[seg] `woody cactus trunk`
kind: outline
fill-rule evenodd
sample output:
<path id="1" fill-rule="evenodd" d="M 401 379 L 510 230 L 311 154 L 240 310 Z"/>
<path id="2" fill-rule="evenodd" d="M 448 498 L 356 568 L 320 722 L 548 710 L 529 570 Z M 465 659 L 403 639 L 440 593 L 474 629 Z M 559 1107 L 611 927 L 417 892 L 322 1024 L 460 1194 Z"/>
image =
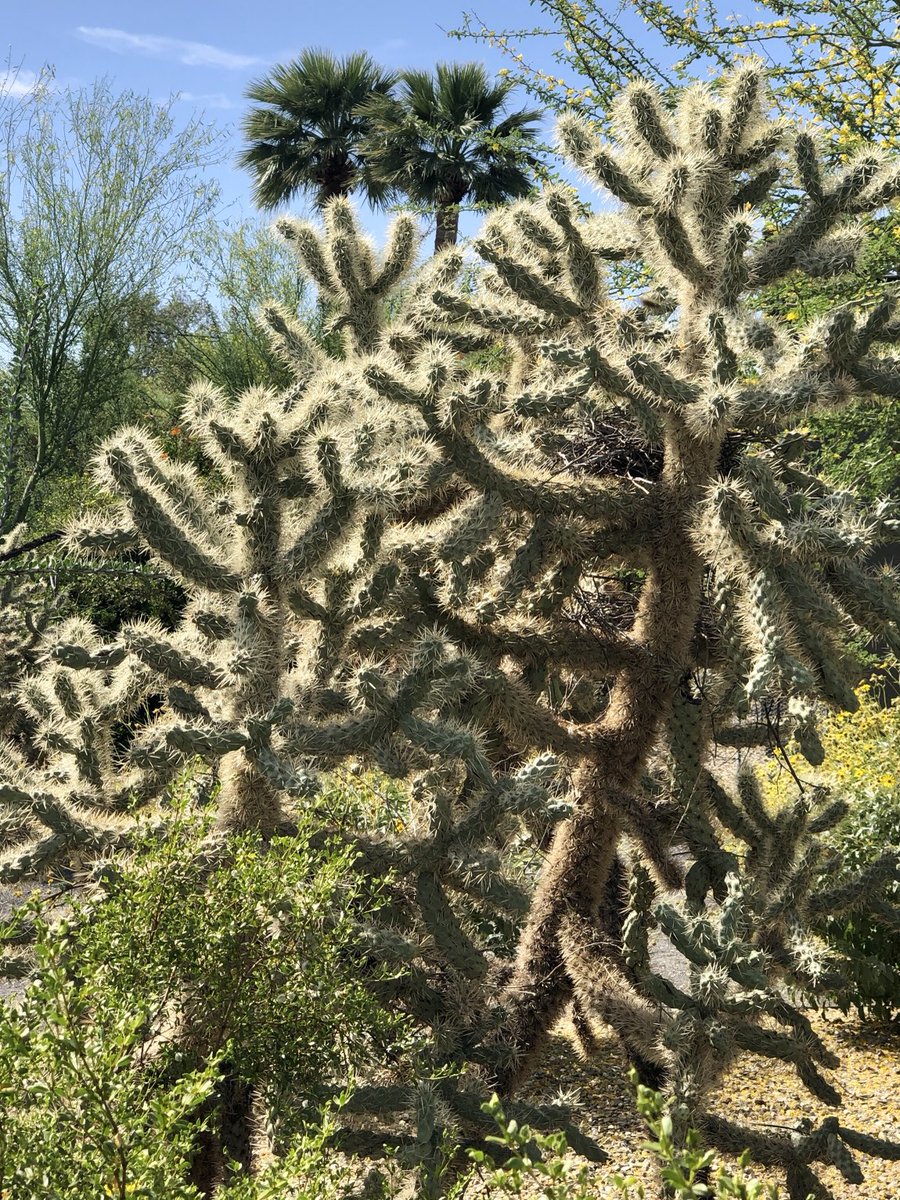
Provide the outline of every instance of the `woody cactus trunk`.
<path id="1" fill-rule="evenodd" d="M 900 393 L 900 364 L 886 352 L 900 337 L 890 295 L 860 313 L 843 308 L 798 334 L 758 315 L 755 291 L 799 270 L 822 276 L 849 269 L 862 244 L 855 220 L 900 193 L 900 170 L 868 152 L 832 176 L 823 169 L 812 138 L 766 120 L 760 72 L 749 66 L 716 98 L 702 85 L 689 89 L 672 115 L 643 84 L 628 89 L 617 108 L 620 143 L 606 147 L 574 116 L 559 125 L 563 151 L 620 206 L 587 218 L 562 186 L 492 215 L 474 244 L 483 264 L 472 273 L 451 247 L 414 273 L 415 225 L 400 217 L 379 259 L 343 199 L 326 209 L 324 234 L 297 220 L 279 224 L 334 317 L 341 357 L 326 359 L 290 315 L 270 306 L 262 316 L 296 380 L 283 394 L 255 389 L 234 405 L 209 388 L 195 388 L 184 422 L 214 460 L 222 490 L 165 460 L 144 432 L 128 429 L 99 452 L 99 477 L 122 501 L 116 522 L 72 530 L 70 548 L 92 555 L 139 543 L 187 586 L 193 599 L 175 634 L 138 622 L 108 646 L 78 623 L 59 629 L 46 667 L 20 693 L 44 733 L 47 771 L 41 776 L 7 750 L 0 798 L 19 824 L 0 871 L 7 880 L 76 852 L 84 861 L 125 843 L 135 795 L 151 806 L 175 771 L 196 755 L 219 766 L 219 829 L 288 830 L 294 808 L 316 803 L 320 771 L 362 762 L 408 782 L 410 812 L 400 828 L 347 831 L 368 870 L 393 880 L 385 924 L 362 932 L 372 986 L 431 1030 L 431 1066 L 358 1091 L 344 1114 L 410 1112 L 416 1130 L 406 1151 L 434 1166 L 447 1128 L 481 1121 L 477 1098 L 491 1085 L 512 1093 L 527 1076 L 553 1023 L 569 1004 L 588 1054 L 596 1022 L 611 1024 L 644 1074 L 669 1088 L 676 1131 L 698 1123 L 714 1142 L 786 1164 L 792 1197 L 819 1189 L 810 1163 L 831 1162 L 855 1179 L 854 1148 L 893 1155 L 892 1147 L 830 1121 L 795 1135 L 759 1134 L 707 1114 L 704 1098 L 727 1065 L 746 1049 L 789 1061 L 820 1098 L 838 1099 L 820 1069 L 832 1061 L 787 991 L 836 986 L 810 930 L 822 914 L 865 905 L 896 922 L 883 894 L 898 865 L 890 854 L 854 884 L 829 891 L 822 833 L 841 817 L 842 802 L 807 791 L 783 813 L 768 813 L 748 772 L 733 795 L 718 779 L 717 755 L 795 738 L 812 762 L 821 755 L 814 722 L 821 705 L 853 706 L 847 634 L 874 630 L 900 651 L 900 611 L 891 580 L 867 573 L 867 552 L 898 529 L 890 510 L 867 511 L 799 468 L 795 426 L 812 407 Z M 647 939 L 655 926 L 690 962 L 689 990 L 652 970 Z M 122 751 L 111 727 L 153 694 L 165 701 Z M 789 181 L 795 214 L 777 231 L 762 223 L 756 206 Z M 617 295 L 616 263 L 638 266 L 646 284 Z"/>

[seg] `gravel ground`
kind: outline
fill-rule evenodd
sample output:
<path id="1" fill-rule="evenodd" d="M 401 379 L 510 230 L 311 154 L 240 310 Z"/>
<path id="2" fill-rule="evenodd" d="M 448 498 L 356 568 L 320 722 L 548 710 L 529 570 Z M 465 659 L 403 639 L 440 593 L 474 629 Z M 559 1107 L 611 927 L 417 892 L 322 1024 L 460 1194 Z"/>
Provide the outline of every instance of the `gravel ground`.
<path id="1" fill-rule="evenodd" d="M 563 1023 L 553 1040 L 540 1070 L 530 1079 L 529 1098 L 545 1102 L 562 1092 L 576 1098 L 580 1124 L 610 1154 L 607 1164 L 590 1168 L 592 1193 L 599 1200 L 620 1200 L 620 1194 L 611 1182 L 614 1172 L 646 1181 L 654 1179 L 653 1159 L 643 1147 L 647 1135 L 635 1111 L 625 1060 L 613 1035 L 600 1039 L 597 1058 L 588 1065 L 577 1054 L 570 1029 Z M 849 1017 L 810 1015 L 817 1030 L 841 1058 L 841 1065 L 829 1076 L 844 1096 L 840 1117 L 842 1124 L 887 1139 L 900 1140 L 900 1029 L 868 1028 Z M 789 1066 L 746 1054 L 724 1079 L 711 1105 L 712 1110 L 752 1126 L 791 1126 L 804 1116 L 816 1121 L 834 1112 L 810 1096 Z M 900 1162 L 887 1162 L 859 1154 L 857 1158 L 866 1180 L 856 1188 L 846 1183 L 834 1166 L 822 1168 L 820 1177 L 836 1200 L 900 1200 Z M 779 1184 L 784 1197 L 783 1180 L 777 1171 L 760 1168 L 752 1172 L 757 1178 Z"/>
<path id="2" fill-rule="evenodd" d="M 29 884 L 16 887 L 0 886 L 0 924 L 9 920 L 16 908 L 34 894 L 47 895 L 50 889 L 46 885 L 34 884 Z M 0 976 L 0 999 L 13 995 L 21 991 L 24 986 L 24 980 L 9 980 Z"/>

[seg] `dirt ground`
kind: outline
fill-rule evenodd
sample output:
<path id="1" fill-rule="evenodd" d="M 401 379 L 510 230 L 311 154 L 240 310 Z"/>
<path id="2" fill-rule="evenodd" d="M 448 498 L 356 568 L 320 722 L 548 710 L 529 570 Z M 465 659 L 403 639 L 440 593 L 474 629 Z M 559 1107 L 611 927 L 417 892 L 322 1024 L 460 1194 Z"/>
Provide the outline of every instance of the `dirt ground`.
<path id="1" fill-rule="evenodd" d="M 619 1200 L 620 1194 L 610 1181 L 614 1172 L 643 1181 L 654 1179 L 652 1157 L 642 1148 L 647 1136 L 635 1110 L 626 1064 L 613 1034 L 599 1043 L 599 1058 L 589 1066 L 579 1058 L 570 1029 L 561 1025 L 544 1062 L 532 1078 L 527 1098 L 546 1102 L 564 1093 L 568 1102 L 575 1102 L 578 1123 L 608 1152 L 609 1162 L 590 1169 L 597 1200 Z M 841 1059 L 841 1065 L 828 1076 L 845 1098 L 839 1113 L 841 1124 L 887 1139 L 900 1141 L 900 1028 L 867 1027 L 852 1018 L 831 1012 L 811 1016 L 816 1030 Z M 836 1111 L 811 1097 L 789 1065 L 747 1054 L 725 1078 L 711 1107 L 714 1111 L 754 1127 L 793 1127 L 803 1116 L 817 1122 Z M 836 1200 L 900 1200 L 900 1162 L 886 1162 L 860 1154 L 856 1156 L 866 1180 L 859 1186 L 848 1185 L 834 1167 L 822 1168 L 820 1177 Z M 783 1180 L 776 1171 L 756 1167 L 749 1173 L 757 1179 L 779 1183 L 784 1197 Z M 652 1187 L 647 1187 L 647 1198 L 654 1196 Z"/>

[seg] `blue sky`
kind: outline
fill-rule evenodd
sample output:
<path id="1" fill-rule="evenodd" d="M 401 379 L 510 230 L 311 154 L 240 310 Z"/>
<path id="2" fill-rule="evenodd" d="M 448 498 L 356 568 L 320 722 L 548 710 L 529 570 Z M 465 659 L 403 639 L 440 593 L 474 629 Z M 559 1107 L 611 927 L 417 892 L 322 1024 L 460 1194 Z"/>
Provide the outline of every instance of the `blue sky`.
<path id="1" fill-rule="evenodd" d="M 224 220 L 255 215 L 247 175 L 232 165 L 241 143 L 239 125 L 245 105 L 242 94 L 250 81 L 265 74 L 273 64 L 289 60 L 306 46 L 320 46 L 340 56 L 364 48 L 385 66 L 431 68 L 440 60 L 480 59 L 493 73 L 510 64 L 501 51 L 469 41 L 450 40 L 445 31 L 462 25 L 464 9 L 474 10 L 487 27 L 502 30 L 528 28 L 545 23 L 539 8 L 525 0 L 324 0 L 164 0 L 138 4 L 120 0 L 7 0 L 3 26 L 8 61 L 19 69 L 17 86 L 26 87 L 46 63 L 55 67 L 57 86 L 83 87 L 98 77 L 108 76 L 117 87 L 151 95 L 157 101 L 177 96 L 176 112 L 186 119 L 198 112 L 228 134 L 228 159 L 214 170 L 222 186 Z M 614 0 L 610 7 L 639 45 L 659 56 L 660 43 L 632 13 L 628 0 Z M 557 74 L 561 70 L 552 59 L 553 39 L 531 39 L 519 45 L 532 65 Z M 382 234 L 387 218 L 364 208 L 363 219 L 376 238 Z M 480 217 L 463 214 L 462 233 L 474 233 Z M 309 211 L 301 198 L 290 206 L 296 212 Z M 518 103 L 529 106 L 534 102 L 522 92 Z M 753 11 L 755 6 L 747 0 L 736 8 Z"/>
<path id="2" fill-rule="evenodd" d="M 27 0 L 6 6 L 4 32 L 9 60 L 19 67 L 18 85 L 25 87 L 45 63 L 54 65 L 58 86 L 82 86 L 99 76 L 110 76 L 117 86 L 163 98 L 177 93 L 186 119 L 193 110 L 204 110 L 206 119 L 231 130 L 231 158 L 240 146 L 238 126 L 244 105 L 242 94 L 249 81 L 265 73 L 272 64 L 289 59 L 305 46 L 322 46 L 340 55 L 364 48 L 385 65 L 431 67 L 441 59 L 480 59 L 494 71 L 505 63 L 499 52 L 449 39 L 443 31 L 459 25 L 466 0 L 433 0 L 426 4 L 406 0 L 266 0 L 262 3 L 159 0 L 150 4 L 55 0 Z M 526 0 L 478 0 L 478 16 L 499 26 L 533 24 L 536 14 Z M 247 177 L 226 163 L 217 170 L 230 216 L 252 215 Z M 377 234 L 384 220 L 367 213 L 366 222 Z"/>

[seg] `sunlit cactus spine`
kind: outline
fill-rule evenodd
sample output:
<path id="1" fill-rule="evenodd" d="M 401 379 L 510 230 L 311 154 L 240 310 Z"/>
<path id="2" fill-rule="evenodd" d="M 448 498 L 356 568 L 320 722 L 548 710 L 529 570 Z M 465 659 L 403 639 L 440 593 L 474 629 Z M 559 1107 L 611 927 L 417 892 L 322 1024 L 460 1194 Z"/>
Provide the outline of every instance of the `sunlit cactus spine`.
<path id="1" fill-rule="evenodd" d="M 112 523 L 78 525 L 67 534 L 67 549 L 91 557 L 140 547 L 185 587 L 191 600 L 180 626 L 171 634 L 153 621 L 125 624 L 114 645 L 102 646 L 93 632 L 71 625 L 56 631 L 48 651 L 55 665 L 26 685 L 22 696 L 42 725 L 49 760 L 62 751 L 78 759 L 78 747 L 62 746 L 59 723 L 73 720 L 63 690 L 92 688 L 97 695 L 81 698 L 82 738 L 107 730 L 112 719 L 127 720 L 149 696 L 163 695 L 163 708 L 117 755 L 108 749 L 102 765 L 81 779 L 76 801 L 114 809 L 127 794 L 154 796 L 195 755 L 219 765 L 218 824 L 221 831 L 256 829 L 268 835 L 284 821 L 284 800 L 315 790 L 308 774 L 283 752 L 285 722 L 305 698 L 307 662 L 297 649 L 309 616 L 298 583 L 325 560 L 365 558 L 363 527 L 373 508 L 343 482 L 338 449 L 326 426 L 334 409 L 345 419 L 349 405 L 339 378 L 296 323 L 273 307 L 265 312 L 276 346 L 295 367 L 296 385 L 283 394 L 252 388 L 235 406 L 210 386 L 195 386 L 183 415 L 183 429 L 196 437 L 223 483 L 216 491 L 189 466 L 171 461 L 142 429 L 124 429 L 97 452 L 97 482 L 120 501 Z M 409 222 L 400 221 L 380 276 L 384 289 L 415 248 Z"/>
<path id="2" fill-rule="evenodd" d="M 56 612 L 57 596 L 54 589 L 45 587 L 41 579 L 42 571 L 35 563 L 36 558 L 46 554 L 46 547 L 53 539 L 52 535 L 29 540 L 26 526 L 20 525 L 0 538 L 0 736 L 14 740 L 28 752 L 30 748 L 31 725 L 17 699 L 16 690 L 23 677 L 32 671 L 40 655 L 41 639 Z"/>
<path id="3" fill-rule="evenodd" d="M 790 1063 L 805 1086 L 824 1104 L 839 1105 L 841 1097 L 823 1070 L 839 1065 L 792 997 L 806 997 L 842 984 L 838 963 L 822 942 L 809 934 L 825 911 L 840 916 L 864 906 L 897 871 L 898 855 L 889 851 L 850 886 L 826 886 L 838 865 L 836 852 L 816 839 L 839 821 L 847 806 L 820 794 L 800 797 L 776 816 L 767 810 L 754 775 L 748 771 L 739 778 L 739 795 L 733 798 L 707 773 L 700 780 L 710 805 L 741 850 L 699 853 L 686 878 L 684 898 L 676 903 L 660 898 L 651 874 L 638 858 L 633 859 L 629 876 L 621 959 L 598 939 L 596 927 L 571 917 L 563 926 L 565 964 L 575 980 L 582 1023 L 589 1040 L 598 1023 L 614 1027 L 642 1071 L 654 1084 L 668 1084 L 677 1133 L 698 1127 L 716 1147 L 735 1154 L 750 1146 L 758 1160 L 786 1166 L 791 1195 L 807 1195 L 821 1187 L 810 1169 L 813 1162 L 834 1163 L 850 1183 L 863 1180 L 852 1150 L 897 1158 L 899 1147 L 829 1120 L 803 1137 L 752 1128 L 708 1110 L 705 1100 L 735 1059 L 745 1051 Z M 686 961 L 689 982 L 686 988 L 652 968 L 652 937 L 665 938 Z M 703 902 L 712 881 L 718 903 L 711 907 Z"/>
<path id="4" fill-rule="evenodd" d="M 124 429 L 101 448 L 95 461 L 98 484 L 118 502 L 102 520 L 77 523 L 66 535 L 66 551 L 92 559 L 138 548 L 181 583 L 190 601 L 173 632 L 152 621 L 131 621 L 110 641 L 79 620 L 56 627 L 43 649 L 47 662 L 19 691 L 39 728 L 44 763 L 35 771 L 11 746 L 4 756 L 0 796 L 12 828 L 0 870 L 7 882 L 56 868 L 80 870 L 129 845 L 141 813 L 164 825 L 166 787 L 199 758 L 214 769 L 216 819 L 212 847 L 224 854 L 232 832 L 289 833 L 294 810 L 316 803 L 320 771 L 360 762 L 408 780 L 412 811 L 403 829 L 378 836 L 347 830 L 374 877 L 395 877 L 390 924 L 360 931 L 361 951 L 379 995 L 433 1029 L 433 1069 L 438 1076 L 452 1063 L 481 1058 L 496 959 L 478 932 L 479 921 L 513 929 L 527 908 L 527 890 L 502 863 L 503 831 L 563 810 L 554 796 L 561 765 L 550 753 L 521 756 L 511 771 L 496 773 L 483 730 L 466 717 L 483 673 L 501 695 L 499 670 L 488 671 L 420 608 L 420 589 L 453 524 L 449 473 L 414 409 L 390 406 L 366 382 L 375 321 L 384 327 L 391 295 L 409 274 L 415 243 L 413 223 L 401 217 L 382 261 L 377 261 L 345 202 L 335 203 L 323 238 L 296 222 L 287 231 L 320 287 L 332 281 L 343 358 L 325 358 L 292 316 L 271 305 L 261 315 L 296 379 L 283 393 L 254 388 L 234 403 L 208 385 L 193 388 L 180 423 L 214 465 L 214 484 L 165 454 L 144 430 Z M 410 527 L 410 517 L 431 507 L 435 519 Z M 426 1158 L 435 1147 L 415 1144 L 412 1157 Z"/>
<path id="5" fill-rule="evenodd" d="M 794 463 L 793 438 L 781 432 L 815 405 L 836 405 L 864 392 L 894 398 L 899 380 L 896 361 L 879 353 L 900 337 L 890 297 L 860 315 L 841 310 L 799 334 L 777 330 L 756 317 L 751 292 L 797 269 L 824 275 L 847 267 L 848 242 L 841 223 L 878 207 L 899 190 L 898 169 L 868 154 L 829 179 L 805 134 L 795 141 L 764 118 L 761 74 L 752 66 L 737 73 L 721 102 L 700 86 L 689 90 L 672 117 L 644 84 L 629 89 L 618 108 L 621 143 L 604 147 L 577 117 L 560 124 L 562 146 L 587 174 L 622 202 L 625 214 L 583 222 L 582 237 L 594 239 L 595 257 L 636 258 L 654 277 L 645 301 L 625 311 L 594 289 L 589 303 L 572 232 L 552 238 L 560 200 L 552 193 L 524 219 L 514 210 L 493 220 L 477 245 L 496 270 L 497 311 L 529 311 L 546 334 L 534 367 L 563 391 L 564 370 L 582 369 L 577 401 L 618 406 L 662 450 L 661 467 L 627 508 L 609 543 L 619 561 L 644 572 L 630 635 L 632 662 L 615 664 L 607 703 L 579 732 L 574 815 L 560 827 L 530 910 L 507 997 L 519 1066 L 505 1086 L 514 1085 L 564 1004 L 573 999 L 579 1021 L 591 1010 L 617 1029 L 636 1058 L 660 1068 L 691 1120 L 734 1047 L 760 1049 L 798 1063 L 802 1078 L 823 1096 L 795 1013 L 777 1007 L 777 979 L 795 982 L 811 952 L 812 910 L 851 899 L 815 890 L 818 827 L 799 810 L 774 829 L 745 783 L 747 858 L 742 871 L 720 845 L 708 766 L 717 747 L 773 746 L 793 734 L 811 762 L 822 758 L 814 720 L 820 703 L 853 707 L 851 665 L 846 661 L 846 634 L 854 624 L 896 644 L 900 612 L 891 582 L 872 578 L 863 567 L 868 552 L 897 529 L 896 515 L 885 506 L 871 513 L 803 473 Z M 743 984 L 750 1025 L 740 1034 L 698 1030 L 698 1013 L 716 1025 L 712 993 L 678 997 L 610 947 L 608 886 L 625 831 L 667 887 L 680 883 L 681 868 L 669 851 L 681 842 L 697 860 L 684 881 L 690 926 L 666 928 L 726 989 Z M 725 909 L 768 879 L 791 896 L 761 899 L 791 912 L 789 933 L 755 916 L 749 950 L 762 970 L 752 987 L 733 964 L 740 936 L 709 937 L 701 953 L 688 939 L 711 892 Z M 789 169 L 793 153 L 801 181 L 819 180 L 782 232 L 761 237 L 753 209 Z M 884 883 L 897 875 L 896 857 L 888 855 L 853 891 L 852 904 L 875 903 Z M 649 919 L 653 898 L 639 889 L 632 897 L 625 926 Z M 780 1039 L 746 1031 L 773 1014 L 789 1028 Z M 810 1169 L 782 1146 L 796 1196 Z M 585 577 L 603 557 L 600 537 L 578 562 Z M 652 1013 L 662 1003 L 670 1008 L 669 1048 Z M 462 316 L 467 301 L 436 296 L 447 312 Z M 552 486 L 558 496 L 571 484 L 561 471 Z M 630 545 L 625 535 L 628 516 L 639 526 Z M 474 321 L 482 317 L 477 296 L 467 310 Z"/>

